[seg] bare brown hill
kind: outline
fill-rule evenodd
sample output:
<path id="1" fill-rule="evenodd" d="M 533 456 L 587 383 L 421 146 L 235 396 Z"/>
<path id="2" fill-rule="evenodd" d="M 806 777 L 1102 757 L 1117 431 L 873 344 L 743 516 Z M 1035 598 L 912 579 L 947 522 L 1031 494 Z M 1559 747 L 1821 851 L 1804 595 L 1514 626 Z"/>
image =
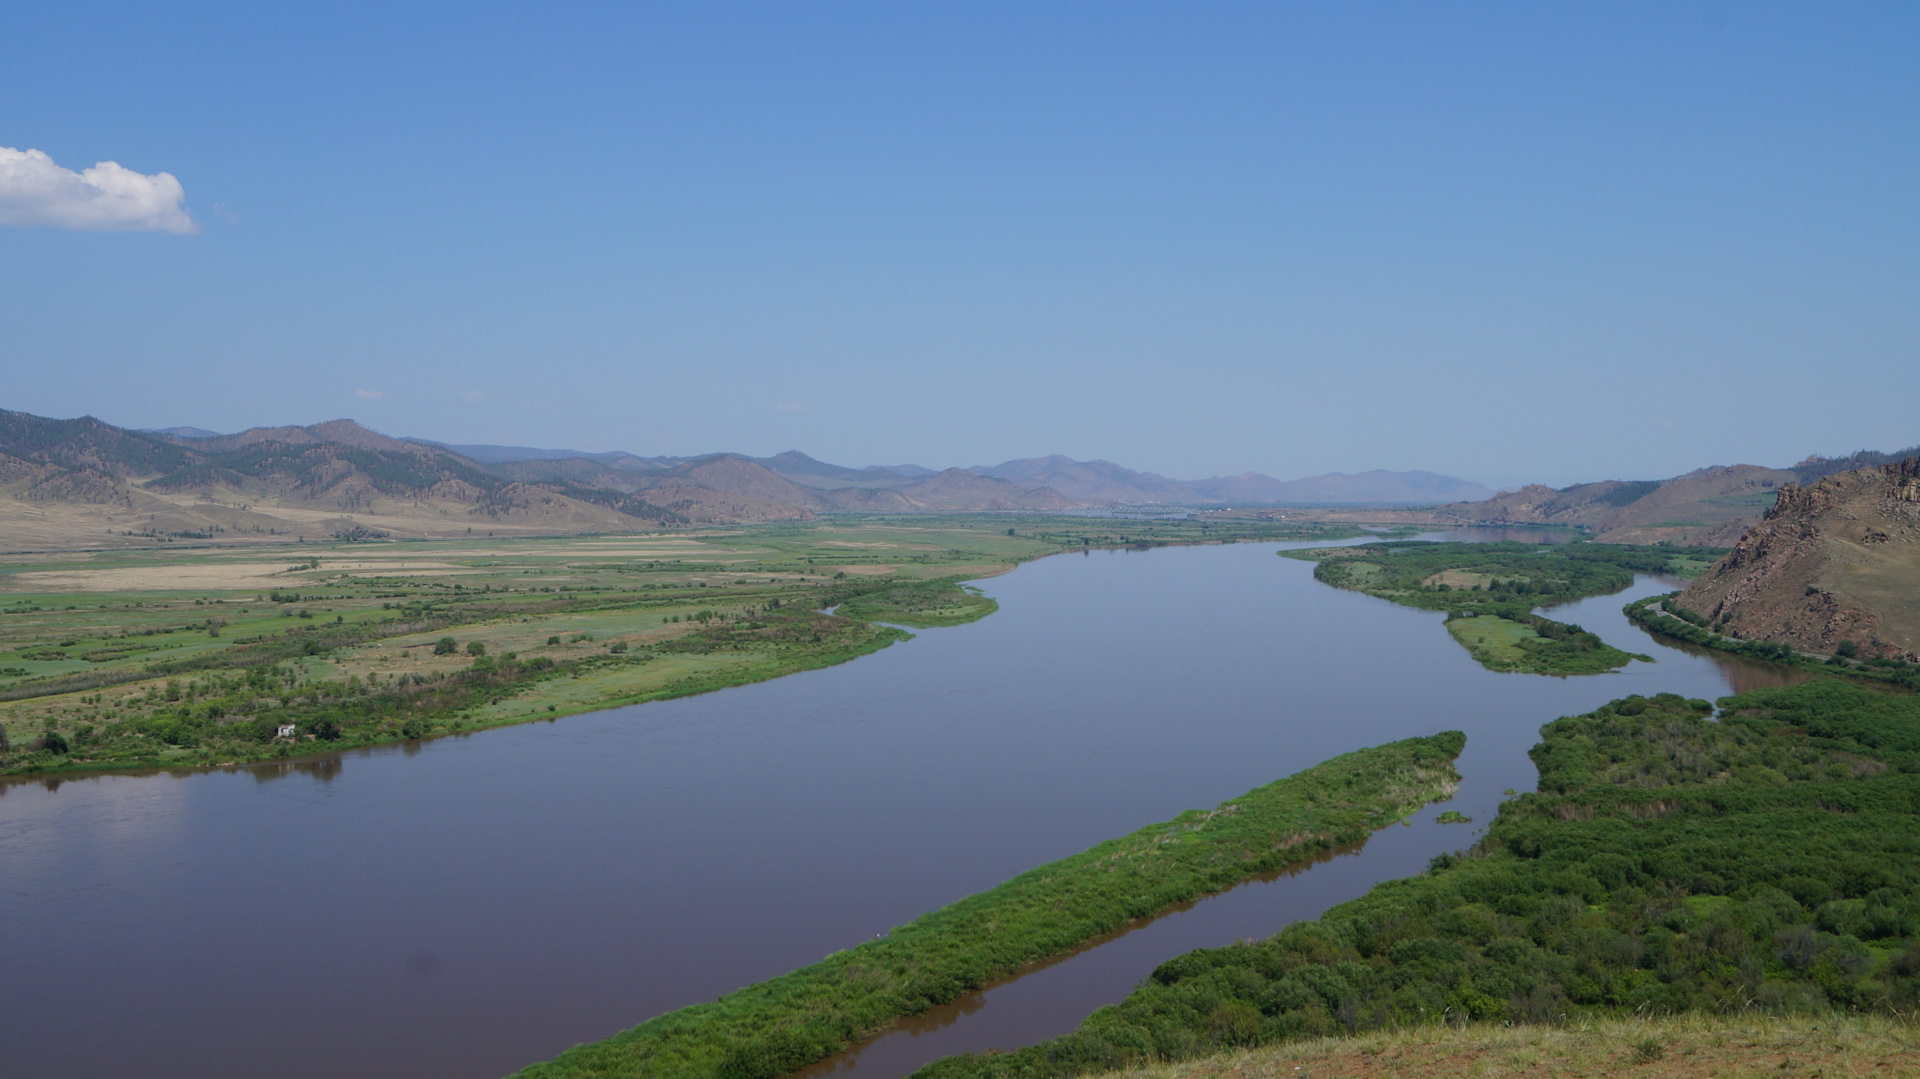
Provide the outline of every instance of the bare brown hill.
<path id="1" fill-rule="evenodd" d="M 91 418 L 60 420 L 0 411 L 0 550 L 142 545 L 169 541 L 276 542 L 310 539 L 440 536 L 473 533 L 516 534 L 617 530 L 685 523 L 685 516 L 616 491 L 565 484 L 528 484 L 493 475 L 455 453 L 391 439 L 346 420 L 307 427 L 258 428 L 235 435 L 188 439 L 124 430 Z"/>
<path id="2" fill-rule="evenodd" d="M 1740 539 L 1731 552 L 1684 591 L 1677 603 L 1744 638 L 1777 642 L 1803 650 L 1831 653 L 1850 640 L 1862 656 L 1898 657 L 1920 662 L 1920 456 L 1894 464 L 1829 475 L 1808 486 L 1785 485 L 1767 516 Z"/>

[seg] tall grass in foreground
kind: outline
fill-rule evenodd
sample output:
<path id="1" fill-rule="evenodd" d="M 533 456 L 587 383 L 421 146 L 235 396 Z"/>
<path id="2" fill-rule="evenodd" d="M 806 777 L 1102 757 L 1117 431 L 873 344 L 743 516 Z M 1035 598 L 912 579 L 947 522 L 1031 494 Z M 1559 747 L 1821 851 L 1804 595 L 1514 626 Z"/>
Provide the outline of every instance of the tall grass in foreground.
<path id="1" fill-rule="evenodd" d="M 897 1018 L 915 1014 L 1136 920 L 1338 846 L 1350 844 L 1456 790 L 1460 778 L 1451 763 L 1466 743 L 1463 733 L 1449 732 L 1350 753 L 1255 790 L 1209 811 L 1191 811 L 1036 869 L 897 928 L 886 936 L 719 999 L 668 1013 L 599 1043 L 581 1046 L 520 1073 L 523 1079 L 596 1076 L 713 1076 L 728 1079 L 765 1079 L 815 1062 Z"/>

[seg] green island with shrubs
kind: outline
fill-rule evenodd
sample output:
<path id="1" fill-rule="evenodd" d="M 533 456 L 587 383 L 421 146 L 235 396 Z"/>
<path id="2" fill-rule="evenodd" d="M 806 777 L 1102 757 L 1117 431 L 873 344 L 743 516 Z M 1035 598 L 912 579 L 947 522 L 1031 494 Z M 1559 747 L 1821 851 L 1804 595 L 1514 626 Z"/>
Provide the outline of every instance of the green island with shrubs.
<path id="1" fill-rule="evenodd" d="M 1556 546 L 1514 542 L 1482 543 L 1427 542 L 1410 540 L 1278 552 L 1283 556 L 1315 562 L 1315 579 L 1334 586 L 1358 591 L 1410 607 L 1446 613 L 1449 633 L 1489 670 L 1561 675 L 1604 673 L 1650 657 L 1616 649 L 1585 629 L 1538 615 L 1533 609 L 1623 590 L 1632 583 L 1634 572 L 1697 574 L 1704 552 L 1582 542 Z"/>
<path id="2" fill-rule="evenodd" d="M 667 1013 L 604 1041 L 585 1045 L 518 1073 L 521 1079 L 696 1076 L 768 1079 L 813 1063 L 902 1017 L 914 1015 L 1117 929 L 1256 876 L 1356 842 L 1457 790 L 1459 776 L 1452 763 L 1466 742 L 1457 731 L 1348 753 L 1240 796 L 1209 811 L 1192 811 L 1035 869 L 800 970 L 741 989 L 717 1000 Z"/>

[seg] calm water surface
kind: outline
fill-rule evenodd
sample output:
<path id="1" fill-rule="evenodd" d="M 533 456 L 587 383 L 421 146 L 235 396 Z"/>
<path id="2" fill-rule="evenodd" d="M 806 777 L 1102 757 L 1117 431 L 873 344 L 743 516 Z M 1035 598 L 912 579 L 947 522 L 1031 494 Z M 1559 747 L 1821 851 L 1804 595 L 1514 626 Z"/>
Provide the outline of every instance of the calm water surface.
<path id="1" fill-rule="evenodd" d="M 933 631 L 848 665 L 699 697 L 274 768 L 0 786 L 0 1011 L 8 1076 L 495 1076 L 672 1009 L 808 963 L 1029 868 L 1193 807 L 1207 807 L 1346 750 L 1454 727 L 1468 732 L 1464 790 L 1449 806 L 1486 822 L 1506 789 L 1530 789 L 1535 774 L 1525 755 L 1542 723 L 1632 692 L 1710 697 L 1779 679 L 1770 669 L 1695 655 L 1657 643 L 1618 614 L 1627 598 L 1673 587 L 1654 579 L 1555 612 L 1657 661 L 1607 676 L 1563 679 L 1485 672 L 1443 630 L 1440 617 L 1314 583 L 1310 564 L 1276 557 L 1272 543 L 1051 557 L 984 584 L 1002 611 L 975 625 Z M 1064 1032 L 1175 953 L 1271 932 L 1472 841 L 1472 827 L 1434 825 L 1432 808 L 1343 857 L 1217 896 L 942 1010 L 818 1070 L 898 1075 L 949 1051 L 1023 1044 Z"/>

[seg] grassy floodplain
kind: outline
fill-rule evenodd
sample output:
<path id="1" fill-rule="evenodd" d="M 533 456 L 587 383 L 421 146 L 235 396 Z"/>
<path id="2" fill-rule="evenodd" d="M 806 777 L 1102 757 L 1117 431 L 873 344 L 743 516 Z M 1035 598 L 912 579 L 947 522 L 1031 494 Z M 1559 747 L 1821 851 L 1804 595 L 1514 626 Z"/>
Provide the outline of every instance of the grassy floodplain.
<path id="1" fill-rule="evenodd" d="M 887 937 L 830 955 L 821 962 L 705 1003 L 663 1015 L 603 1042 L 582 1046 L 520 1073 L 521 1079 L 712 1076 L 728 1079 L 769 1079 L 826 1057 L 897 1018 L 920 1012 L 1142 918 L 1354 841 L 1456 791 L 1460 779 L 1452 764 L 1466 740 L 1456 731 L 1345 754 L 1206 811 L 1191 811 L 1033 870 L 893 930 Z"/>
<path id="2" fill-rule="evenodd" d="M 1136 521 L 1021 514 L 842 518 L 799 524 L 596 536 L 151 549 L 15 555 L 0 561 L 0 775 L 224 765 L 453 733 L 743 684 L 854 659 L 909 636 L 899 628 L 955 625 L 991 614 L 995 603 L 963 582 L 1004 572 L 1023 561 L 1068 550 L 1353 535 L 1353 529 L 1250 522 Z"/>
<path id="3" fill-rule="evenodd" d="M 1121 1004 L 1099 1010 L 1071 1035 L 1011 1053 L 949 1057 L 915 1073 L 922 1079 L 1055 1079 L 1157 1065 L 1261 1046 L 1330 1045 L 1322 1039 L 1488 1023 L 1565 1029 L 1658 1016 L 1717 1016 L 1729 1027 L 1773 1016 L 1876 1016 L 1905 1022 L 1920 1002 L 1920 698 L 1824 679 L 1723 699 L 1717 722 L 1711 704 L 1666 695 L 1618 700 L 1594 712 L 1549 723 L 1531 753 L 1540 771 L 1539 792 L 1510 799 L 1484 838 L 1465 854 L 1442 856 L 1420 877 L 1389 882 L 1311 922 L 1297 923 L 1265 941 L 1197 951 L 1167 962 Z M 1649 1065 L 1667 1051 L 1661 1041 L 1641 1052 Z"/>
<path id="4" fill-rule="evenodd" d="M 1406 541 L 1280 552 L 1283 556 L 1315 561 L 1315 579 L 1413 607 L 1446 612 L 1448 632 L 1482 664 L 1490 670 L 1562 675 L 1603 673 L 1649 657 L 1616 649 L 1588 631 L 1532 613 L 1534 608 L 1619 591 L 1631 585 L 1634 571 L 1695 575 L 1711 563 L 1705 552 L 1591 543 L 1550 546 L 1512 542 L 1479 544 Z"/>

